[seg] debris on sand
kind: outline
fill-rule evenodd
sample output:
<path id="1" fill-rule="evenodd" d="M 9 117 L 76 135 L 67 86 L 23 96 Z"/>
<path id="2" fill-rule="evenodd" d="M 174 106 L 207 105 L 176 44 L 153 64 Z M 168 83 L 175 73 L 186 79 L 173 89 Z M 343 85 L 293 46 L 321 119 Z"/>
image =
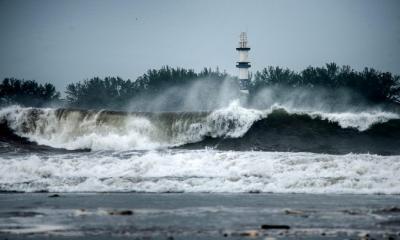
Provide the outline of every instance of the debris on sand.
<path id="1" fill-rule="evenodd" d="M 239 235 L 239 236 L 246 237 L 255 237 L 259 236 L 259 232 L 256 230 L 248 230 L 250 231 L 241 232 Z"/>
<path id="2" fill-rule="evenodd" d="M 267 224 L 263 224 L 262 226 L 261 224 L 261 229 L 267 229 L 265 230 L 270 229 L 290 229 L 290 226 L 286 225 L 275 225 Z"/>
<path id="3" fill-rule="evenodd" d="M 375 211 L 375 213 L 400 213 L 400 207 L 396 206 L 391 206 L 393 207 L 383 208 Z"/>
<path id="4" fill-rule="evenodd" d="M 60 197 L 60 195 L 58 194 L 53 194 L 48 196 L 49 198 L 53 198 Z"/>
<path id="5" fill-rule="evenodd" d="M 115 215 L 126 216 L 133 215 L 133 211 L 131 210 L 122 210 L 120 211 L 109 211 L 108 214 L 111 215 Z"/>
<path id="6" fill-rule="evenodd" d="M 285 209 L 284 212 L 287 215 L 292 215 L 304 217 L 308 217 L 310 216 L 303 211 L 290 209 Z"/>

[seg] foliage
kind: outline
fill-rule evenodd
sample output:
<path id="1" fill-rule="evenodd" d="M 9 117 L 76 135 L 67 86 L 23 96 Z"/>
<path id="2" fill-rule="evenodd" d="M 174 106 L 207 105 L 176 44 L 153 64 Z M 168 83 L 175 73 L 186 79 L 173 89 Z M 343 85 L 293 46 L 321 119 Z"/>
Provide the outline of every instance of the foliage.
<path id="1" fill-rule="evenodd" d="M 67 104 L 72 107 L 89 108 L 100 108 L 121 109 L 133 99 L 142 99 L 142 101 L 150 101 L 170 89 L 177 88 L 179 91 L 169 91 L 176 95 L 190 85 L 200 82 L 201 90 L 206 92 L 205 96 L 216 95 L 225 79 L 230 79 L 234 85 L 232 89 L 239 89 L 236 77 L 229 76 L 227 73 L 206 68 L 199 72 L 189 69 L 165 67 L 159 69 L 151 69 L 134 81 L 123 79 L 119 77 L 107 77 L 103 79 L 96 77 L 68 85 L 65 92 Z M 299 72 L 277 67 L 268 67 L 256 72 L 249 88 L 251 98 L 265 87 L 281 87 L 289 89 L 301 88 L 312 89 L 323 89 L 327 90 L 348 89 L 373 103 L 391 102 L 400 103 L 400 77 L 387 72 L 381 72 L 371 68 L 366 68 L 359 73 L 348 66 L 339 67 L 334 63 L 330 63 L 322 67 L 309 67 Z M 60 102 L 60 94 L 51 83 L 39 84 L 32 80 L 22 80 L 11 78 L 5 78 L 0 85 L 0 105 L 17 104 L 40 107 L 50 102 Z M 180 105 L 185 98 L 181 97 L 171 101 L 170 105 Z"/>
<path id="2" fill-rule="evenodd" d="M 25 106 L 29 106 L 40 107 L 45 105 L 51 102 L 60 102 L 60 93 L 56 91 L 55 87 L 49 83 L 43 84 L 39 84 L 33 80 L 21 80 L 13 78 L 5 78 L 0 85 L 0 105 L 19 104 Z"/>
<path id="3" fill-rule="evenodd" d="M 217 82 L 220 82 L 228 76 L 226 73 L 222 73 L 218 70 L 205 69 L 198 73 L 191 69 L 187 70 L 182 68 L 173 68 L 166 66 L 158 70 L 154 69 L 149 70 L 135 81 L 128 80 L 124 80 L 118 77 L 107 77 L 103 79 L 97 77 L 81 82 L 69 84 L 66 90 L 66 100 L 71 106 L 85 108 L 107 108 L 118 109 L 123 107 L 132 99 L 138 97 L 154 97 L 160 94 L 168 88 L 179 86 L 184 86 L 203 79 L 211 78 Z"/>
<path id="4" fill-rule="evenodd" d="M 89 108 L 102 108 L 107 107 L 111 108 L 120 106 L 137 93 L 137 84 L 129 80 L 126 81 L 119 77 L 107 77 L 103 79 L 98 77 L 94 77 L 94 78 L 81 82 L 69 84 L 66 89 L 66 99 L 69 104 L 74 107 Z"/>
<path id="5" fill-rule="evenodd" d="M 334 63 L 330 63 L 323 67 L 309 67 L 298 73 L 287 69 L 283 69 L 279 67 L 268 67 L 256 73 L 250 89 L 251 94 L 254 95 L 260 90 L 265 87 L 278 86 L 278 87 L 295 88 L 299 87 L 308 88 L 324 88 L 330 90 L 345 88 L 350 90 L 362 96 L 367 100 L 374 103 L 389 102 L 393 102 L 400 103 L 400 77 L 387 72 L 381 72 L 371 68 L 366 68 L 360 72 L 355 71 L 348 66 L 339 67 Z"/>

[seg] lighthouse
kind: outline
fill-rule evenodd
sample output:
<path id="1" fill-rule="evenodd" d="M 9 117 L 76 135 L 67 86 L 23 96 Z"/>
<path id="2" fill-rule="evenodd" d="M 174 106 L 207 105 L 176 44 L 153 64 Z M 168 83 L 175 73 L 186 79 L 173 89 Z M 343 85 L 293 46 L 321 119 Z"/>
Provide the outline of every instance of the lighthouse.
<path id="1" fill-rule="evenodd" d="M 247 35 L 244 31 L 240 34 L 240 38 L 239 45 L 236 49 L 239 53 L 239 60 L 236 65 L 236 66 L 239 70 L 239 83 L 241 92 L 248 94 L 248 89 L 250 81 L 249 76 L 249 68 L 251 67 L 250 63 L 248 59 L 248 54 L 250 50 L 250 48 L 248 45 L 247 39 Z"/>

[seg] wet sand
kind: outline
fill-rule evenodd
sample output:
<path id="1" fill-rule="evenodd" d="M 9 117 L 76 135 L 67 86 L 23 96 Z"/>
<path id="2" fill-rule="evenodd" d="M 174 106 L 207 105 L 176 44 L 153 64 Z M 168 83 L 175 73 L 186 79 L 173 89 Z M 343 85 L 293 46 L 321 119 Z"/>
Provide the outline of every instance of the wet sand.
<path id="1" fill-rule="evenodd" d="M 300 238 L 319 239 L 400 239 L 400 195 L 339 195 L 305 194 L 232 194 L 186 193 L 165 193 L 159 194 L 141 193 L 3 193 L 0 196 L 0 239 L 166 239 L 239 239 L 243 238 L 262 239 L 296 239 Z"/>

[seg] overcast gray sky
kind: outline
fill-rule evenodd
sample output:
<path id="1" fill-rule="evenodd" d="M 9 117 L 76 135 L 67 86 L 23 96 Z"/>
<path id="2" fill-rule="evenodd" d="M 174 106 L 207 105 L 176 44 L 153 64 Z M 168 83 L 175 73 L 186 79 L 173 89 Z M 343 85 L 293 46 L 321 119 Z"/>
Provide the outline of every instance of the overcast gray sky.
<path id="1" fill-rule="evenodd" d="M 61 0 L 57 1 L 31 0 L 0 0 L 0 77 L 14 77 L 54 83 L 62 92 L 68 83 L 78 81 L 95 76 L 117 76 L 134 79 L 150 68 L 159 68 L 164 65 L 188 68 L 199 70 L 204 67 L 217 67 L 232 74 L 236 74 L 235 63 L 238 57 L 235 49 L 241 31 L 247 31 L 251 47 L 250 58 L 252 65 L 251 71 L 259 70 L 268 65 L 288 67 L 295 70 L 300 70 L 310 65 L 317 66 L 333 61 L 341 65 L 349 65 L 359 70 L 365 66 L 400 74 L 400 1 L 346 0 L 322 1 L 318 0 L 288 1 L 198 0 L 144 1 Z"/>

